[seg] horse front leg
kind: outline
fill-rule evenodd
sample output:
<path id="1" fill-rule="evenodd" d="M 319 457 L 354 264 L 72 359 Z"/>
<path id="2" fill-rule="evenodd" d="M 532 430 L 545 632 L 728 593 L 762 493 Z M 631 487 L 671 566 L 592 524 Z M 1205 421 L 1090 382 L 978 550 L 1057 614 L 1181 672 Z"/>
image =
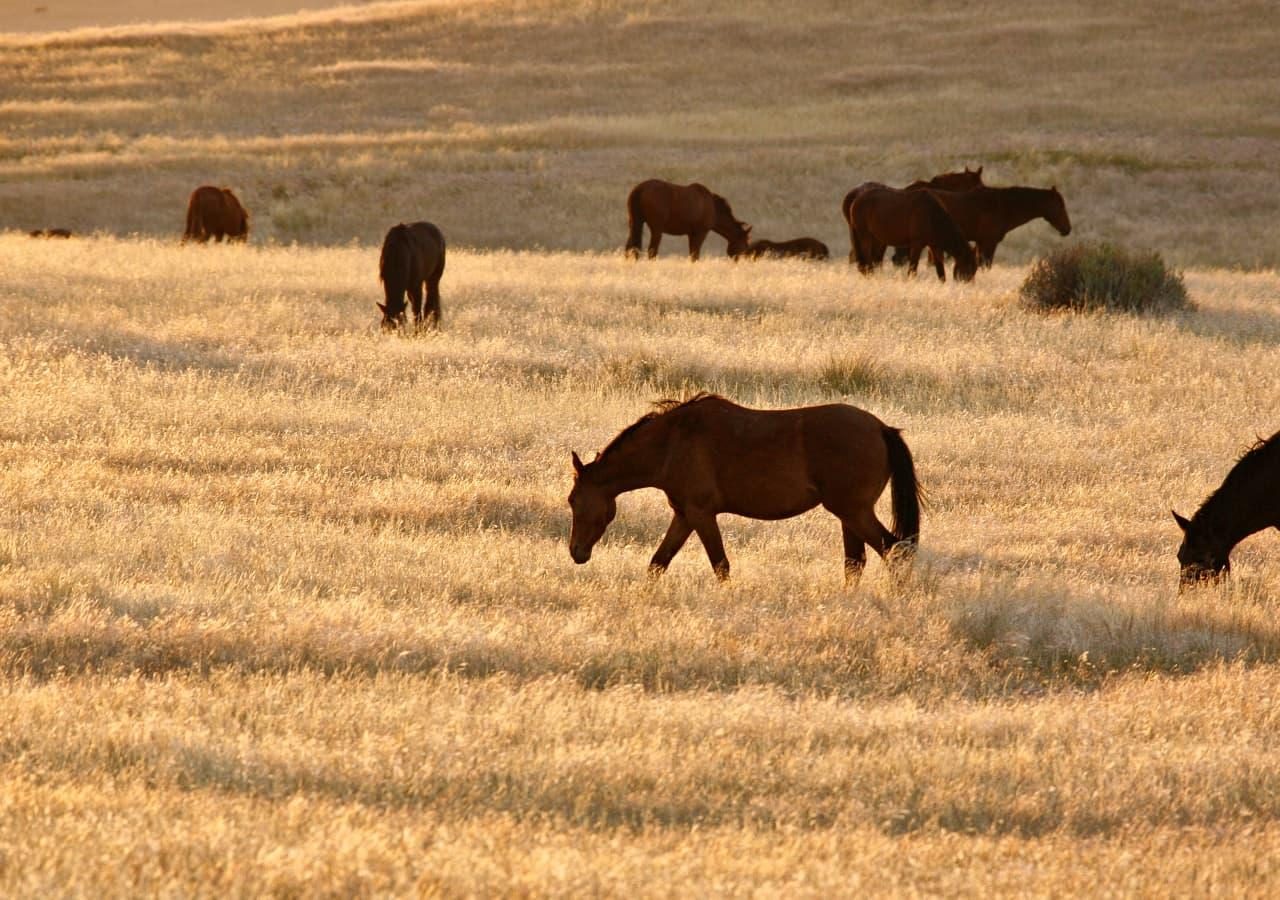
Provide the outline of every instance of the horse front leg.
<path id="1" fill-rule="evenodd" d="M 925 246 L 914 241 L 910 246 L 908 257 L 908 266 L 907 271 L 908 277 L 914 278 L 917 273 L 919 260 Z"/>
<path id="2" fill-rule="evenodd" d="M 647 252 L 648 259 L 656 258 L 661 240 L 663 232 L 650 226 L 650 239 Z"/>
<path id="3" fill-rule="evenodd" d="M 415 331 L 420 328 L 421 323 L 423 296 L 423 283 L 417 282 L 410 287 L 408 291 L 413 317 Z"/>
<path id="4" fill-rule="evenodd" d="M 650 575 L 657 576 L 665 572 L 674 556 L 678 553 L 693 530 L 687 519 L 678 510 L 674 515 L 664 538 L 653 556 L 649 565 Z"/>
<path id="5" fill-rule="evenodd" d="M 690 518 L 690 522 L 703 544 L 712 567 L 718 579 L 722 581 L 727 580 L 730 574 L 730 566 L 725 550 L 721 533 L 714 514 L 705 514 Z"/>
<path id="6" fill-rule="evenodd" d="M 696 262 L 699 258 L 702 245 L 705 240 L 708 233 L 707 231 L 694 231 L 689 234 L 688 242 L 689 246 L 690 260 Z"/>
<path id="7" fill-rule="evenodd" d="M 997 242 L 991 242 L 984 244 L 980 243 L 978 246 L 978 262 L 984 268 L 990 269 L 993 264 Z"/>
<path id="8" fill-rule="evenodd" d="M 933 265 L 940 281 L 945 282 L 946 278 L 944 263 L 945 257 L 942 251 L 935 247 L 929 246 L 929 260 Z"/>
<path id="9" fill-rule="evenodd" d="M 424 327 L 433 330 L 439 328 L 441 316 L 441 307 L 440 300 L 439 279 L 427 282 L 426 299 L 424 306 Z"/>

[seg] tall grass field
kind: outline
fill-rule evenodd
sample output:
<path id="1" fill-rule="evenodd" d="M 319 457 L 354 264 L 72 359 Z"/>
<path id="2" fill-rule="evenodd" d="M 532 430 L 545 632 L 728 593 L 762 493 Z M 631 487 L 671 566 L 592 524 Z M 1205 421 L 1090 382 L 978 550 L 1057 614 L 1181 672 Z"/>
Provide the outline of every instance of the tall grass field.
<path id="1" fill-rule="evenodd" d="M 1254 440 L 1280 430 L 1280 122 L 1273 99 L 1280 68 L 1265 4 L 836 4 L 433 0 L 373 4 L 247 19 L 101 26 L 0 35 L 0 748 L 0 896 L 1268 896 L 1280 882 L 1280 537 L 1270 530 L 1239 545 L 1229 582 L 1179 593 L 1174 510 L 1190 515 Z M 839 522 L 821 509 L 780 523 L 721 517 L 733 578 L 720 585 L 695 538 L 659 580 L 645 574 L 670 515 L 657 491 L 631 493 L 586 567 L 568 557 L 570 451 L 587 459 L 658 400 L 706 390 L 764 409 L 847 401 L 902 429 L 928 496 L 915 570 L 900 580 L 874 559 L 856 589 L 844 586 Z M 993 268 L 968 285 L 850 268 L 839 199 L 862 180 L 895 183 L 982 163 L 987 182 L 1059 187 L 1075 227 L 1066 239 L 1039 221 L 1010 234 Z M 709 184 L 764 238 L 815 236 L 831 244 L 834 262 L 730 262 L 714 234 L 695 265 L 672 236 L 655 263 L 624 260 L 626 191 L 648 176 Z M 1161 257 L 1182 274 L 1191 306 L 1161 315 L 1035 311 L 1019 291 L 1038 254 L 1093 240 Z M 450 240 L 439 333 L 379 332 L 378 245 L 390 224 L 431 219 Z M 248 245 L 179 245 L 188 193 L 204 182 L 232 187 L 254 216 Z M 72 240 L 32 240 L 28 229 L 72 229 Z"/>

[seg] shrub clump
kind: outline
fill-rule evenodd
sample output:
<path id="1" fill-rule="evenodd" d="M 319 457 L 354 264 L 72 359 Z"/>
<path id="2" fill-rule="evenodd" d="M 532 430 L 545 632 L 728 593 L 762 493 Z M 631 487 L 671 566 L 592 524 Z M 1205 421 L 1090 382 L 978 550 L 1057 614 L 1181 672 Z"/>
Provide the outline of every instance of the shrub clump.
<path id="1" fill-rule="evenodd" d="M 1109 244 L 1073 244 L 1038 259 L 1019 291 L 1025 303 L 1036 309 L 1102 310 L 1147 313 L 1165 313 L 1192 308 L 1181 273 L 1167 268 L 1159 253 L 1132 254 Z"/>

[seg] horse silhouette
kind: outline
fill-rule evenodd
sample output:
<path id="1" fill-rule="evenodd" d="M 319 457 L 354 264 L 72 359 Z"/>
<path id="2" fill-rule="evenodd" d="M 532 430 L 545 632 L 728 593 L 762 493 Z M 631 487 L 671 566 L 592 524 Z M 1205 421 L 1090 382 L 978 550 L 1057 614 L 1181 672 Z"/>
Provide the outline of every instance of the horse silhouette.
<path id="1" fill-rule="evenodd" d="M 636 185 L 629 194 L 627 201 L 629 235 L 625 247 L 627 257 L 638 258 L 643 234 L 643 226 L 647 225 L 651 231 L 647 257 L 656 258 L 663 234 L 687 235 L 690 259 L 697 262 L 706 235 L 713 231 L 728 240 L 728 256 L 735 257 L 747 248 L 751 226 L 736 219 L 727 200 L 701 184 L 679 185 L 660 180 L 652 179 Z"/>
<path id="2" fill-rule="evenodd" d="M 249 233 L 249 214 L 230 189 L 205 185 L 194 190 L 190 196 L 187 211 L 183 243 L 191 239 L 204 244 L 212 237 L 217 242 L 221 242 L 225 236 L 228 240 L 246 241 Z"/>
<path id="3" fill-rule="evenodd" d="M 574 482 L 568 501 L 573 513 L 569 547 L 574 562 L 584 564 L 616 513 L 617 495 L 650 486 L 664 491 L 673 510 L 671 523 L 649 566 L 654 574 L 663 572 L 691 534 L 697 532 L 717 577 L 728 578 L 730 568 L 716 516 L 725 513 L 770 521 L 795 516 L 821 505 L 841 521 L 846 579 L 854 582 L 865 566 L 865 545 L 894 562 L 912 558 L 920 530 L 920 488 L 909 449 L 899 433 L 868 412 L 849 405 L 837 404 L 780 410 L 751 410 L 714 394 L 700 394 L 686 401 L 660 401 L 654 410 L 620 432 L 592 462 L 586 465 L 573 452 Z M 888 529 L 876 518 L 874 505 L 886 486 L 890 486 L 894 522 Z"/>

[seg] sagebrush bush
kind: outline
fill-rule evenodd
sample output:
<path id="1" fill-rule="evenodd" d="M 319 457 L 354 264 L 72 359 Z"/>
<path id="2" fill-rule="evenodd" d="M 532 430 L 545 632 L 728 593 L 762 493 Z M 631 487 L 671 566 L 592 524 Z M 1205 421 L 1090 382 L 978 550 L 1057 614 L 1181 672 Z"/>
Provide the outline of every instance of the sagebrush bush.
<path id="1" fill-rule="evenodd" d="M 1110 310 L 1130 312 L 1161 313 L 1192 308 L 1181 273 L 1168 268 L 1159 253 L 1134 254 L 1109 244 L 1073 244 L 1037 260 L 1021 288 L 1021 296 L 1028 305 L 1038 309 Z"/>

